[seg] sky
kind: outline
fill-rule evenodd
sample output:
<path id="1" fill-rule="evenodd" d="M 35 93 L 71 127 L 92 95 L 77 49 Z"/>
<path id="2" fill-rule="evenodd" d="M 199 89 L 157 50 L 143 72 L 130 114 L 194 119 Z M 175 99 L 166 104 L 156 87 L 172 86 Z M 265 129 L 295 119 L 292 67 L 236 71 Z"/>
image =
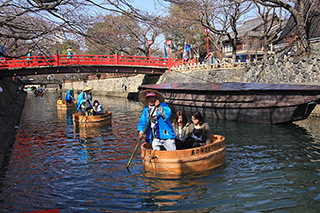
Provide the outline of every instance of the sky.
<path id="1" fill-rule="evenodd" d="M 159 14 L 163 13 L 163 10 L 164 6 L 162 5 L 168 5 L 168 3 L 164 3 L 160 0 L 132 0 L 134 6 L 137 6 L 137 8 L 143 10 L 147 10 L 147 11 L 155 14 Z M 162 3 L 159 3 L 160 2 Z"/>

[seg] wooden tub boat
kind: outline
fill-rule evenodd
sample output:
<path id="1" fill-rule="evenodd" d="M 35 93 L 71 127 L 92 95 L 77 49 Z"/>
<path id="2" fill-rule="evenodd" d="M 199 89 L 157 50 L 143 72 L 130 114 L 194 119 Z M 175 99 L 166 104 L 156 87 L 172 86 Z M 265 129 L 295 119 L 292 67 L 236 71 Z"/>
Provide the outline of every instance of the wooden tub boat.
<path id="1" fill-rule="evenodd" d="M 76 109 L 76 106 L 77 102 L 71 103 L 66 103 L 65 101 L 61 104 L 57 103 L 57 108 L 63 110 Z"/>
<path id="2" fill-rule="evenodd" d="M 82 117 L 80 112 L 78 113 L 73 114 L 73 123 L 75 127 L 89 127 L 98 126 L 107 125 L 111 123 L 112 114 L 110 111 L 106 112 L 104 113 L 106 114 L 101 115 L 83 116 Z"/>
<path id="3" fill-rule="evenodd" d="M 141 85 L 138 90 L 143 90 L 147 89 L 156 90 L 164 96 L 166 102 L 174 111 L 183 110 L 185 113 L 190 114 L 196 111 L 200 111 L 204 117 L 254 123 L 273 124 L 286 123 L 306 119 L 313 110 L 320 99 L 320 86 L 314 85 L 275 84 L 239 83 L 227 82 L 225 83 L 179 83 L 165 84 Z"/>
<path id="4" fill-rule="evenodd" d="M 151 144 L 146 142 L 141 145 L 141 154 L 145 170 L 149 171 L 153 171 L 160 174 L 168 174 L 181 175 L 191 173 L 203 172 L 220 166 L 225 162 L 225 137 L 218 135 L 211 135 L 212 142 L 211 144 L 199 147 L 187 149 L 171 151 L 161 151 L 153 150 Z"/>
<path id="5" fill-rule="evenodd" d="M 35 95 L 38 96 L 43 96 L 44 95 L 44 91 L 40 92 L 40 91 L 36 89 L 34 92 Z"/>

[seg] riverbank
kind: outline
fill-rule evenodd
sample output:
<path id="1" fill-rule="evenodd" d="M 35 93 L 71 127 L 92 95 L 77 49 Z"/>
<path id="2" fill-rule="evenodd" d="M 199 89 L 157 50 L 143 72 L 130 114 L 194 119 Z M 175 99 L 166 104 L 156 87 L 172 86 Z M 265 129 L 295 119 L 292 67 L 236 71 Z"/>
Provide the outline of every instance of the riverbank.
<path id="1" fill-rule="evenodd" d="M 15 140 L 15 134 L 19 124 L 20 118 L 24 105 L 27 94 L 17 82 L 13 81 L 9 78 L 5 79 L 0 79 L 0 85 L 1 89 L 0 90 L 0 167 L 4 166 L 4 162 L 8 159 L 8 155 L 13 144 Z"/>

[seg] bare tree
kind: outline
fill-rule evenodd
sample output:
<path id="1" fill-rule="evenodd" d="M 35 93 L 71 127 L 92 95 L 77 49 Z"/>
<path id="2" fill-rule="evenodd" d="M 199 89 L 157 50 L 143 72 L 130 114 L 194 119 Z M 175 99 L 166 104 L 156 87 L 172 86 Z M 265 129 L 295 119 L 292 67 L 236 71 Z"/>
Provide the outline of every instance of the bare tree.
<path id="1" fill-rule="evenodd" d="M 256 2 L 265 6 L 275 8 L 282 8 L 288 11 L 294 18 L 297 25 L 297 34 L 299 41 L 298 45 L 299 43 L 298 53 L 301 54 L 305 53 L 309 53 L 310 50 L 309 45 L 307 38 L 308 38 L 306 30 L 308 23 L 308 18 L 310 14 L 313 11 L 319 11 L 320 5 L 320 4 L 319 0 L 287 0 L 289 1 L 283 0 L 253 0 Z"/>
<path id="2" fill-rule="evenodd" d="M 188 12 L 189 18 L 191 20 L 198 23 L 202 28 L 206 27 L 210 29 L 212 33 L 209 34 L 211 43 L 217 51 L 222 49 L 222 40 L 227 37 L 231 41 L 232 49 L 232 58 L 236 61 L 236 56 L 238 36 L 237 26 L 239 25 L 239 22 L 244 15 L 248 13 L 251 7 L 251 4 L 244 0 L 223 0 L 219 1 L 209 0 L 198 1 L 178 0 L 165 0 L 180 7 L 184 10 Z"/>
<path id="3" fill-rule="evenodd" d="M 96 21 L 97 15 L 101 13 L 118 13 L 143 20 L 148 18 L 148 14 L 135 8 L 125 0 L 103 0 L 99 1 L 87 0 L 0 0 L 0 32 L 1 44 L 6 46 L 8 56 L 13 56 L 18 57 L 27 53 L 27 50 L 31 48 L 41 48 L 41 43 L 44 44 L 43 40 L 48 39 L 54 40 L 54 33 L 58 30 L 70 35 L 75 34 L 83 36 L 87 36 L 87 31 Z"/>
<path id="4" fill-rule="evenodd" d="M 262 6 L 258 4 L 255 1 L 255 7 L 256 5 L 257 12 L 261 19 L 262 19 L 263 23 L 261 31 L 260 40 L 262 41 L 263 49 L 263 60 L 267 61 L 268 57 L 268 52 L 270 45 L 278 39 L 278 37 L 279 33 L 283 30 L 284 24 L 281 22 L 283 22 L 282 17 L 278 17 L 275 8 Z"/>
<path id="5" fill-rule="evenodd" d="M 143 23 L 134 18 L 123 15 L 112 14 L 105 16 L 104 20 L 100 22 L 95 23 L 88 31 L 86 38 L 86 42 L 90 53 L 99 54 L 113 54 L 117 53 L 119 54 L 123 53 L 129 55 L 141 55 L 141 53 L 147 57 L 149 53 L 148 51 L 148 47 L 147 39 L 155 40 L 159 34 L 158 30 L 154 27 Z M 157 51 L 154 47 L 152 51 Z"/>

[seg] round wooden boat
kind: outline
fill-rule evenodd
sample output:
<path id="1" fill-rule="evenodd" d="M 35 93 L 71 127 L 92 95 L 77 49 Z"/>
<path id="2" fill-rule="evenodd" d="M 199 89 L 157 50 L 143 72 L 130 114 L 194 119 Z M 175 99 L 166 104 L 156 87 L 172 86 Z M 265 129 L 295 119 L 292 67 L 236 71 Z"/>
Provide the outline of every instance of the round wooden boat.
<path id="1" fill-rule="evenodd" d="M 37 96 L 43 96 L 44 95 L 44 91 L 40 92 L 37 90 L 33 93 Z"/>
<path id="2" fill-rule="evenodd" d="M 62 104 L 57 103 L 57 108 L 60 109 L 76 109 L 76 106 L 77 102 L 70 103 L 66 103 L 64 100 Z"/>
<path id="3" fill-rule="evenodd" d="M 153 150 L 150 143 L 143 143 L 141 146 L 141 154 L 144 164 L 144 168 L 148 171 L 153 171 L 158 173 L 167 174 L 178 174 L 178 175 L 205 171 L 221 166 L 225 161 L 225 138 L 220 135 L 212 135 L 211 137 L 212 143 L 204 146 L 193 148 L 180 150 L 168 151 L 161 151 Z"/>
<path id="4" fill-rule="evenodd" d="M 73 122 L 74 126 L 79 127 L 89 127 L 106 125 L 111 123 L 112 114 L 110 111 L 106 112 L 104 113 L 106 114 L 101 115 L 83 116 L 82 117 L 80 112 L 78 113 L 73 114 Z"/>

